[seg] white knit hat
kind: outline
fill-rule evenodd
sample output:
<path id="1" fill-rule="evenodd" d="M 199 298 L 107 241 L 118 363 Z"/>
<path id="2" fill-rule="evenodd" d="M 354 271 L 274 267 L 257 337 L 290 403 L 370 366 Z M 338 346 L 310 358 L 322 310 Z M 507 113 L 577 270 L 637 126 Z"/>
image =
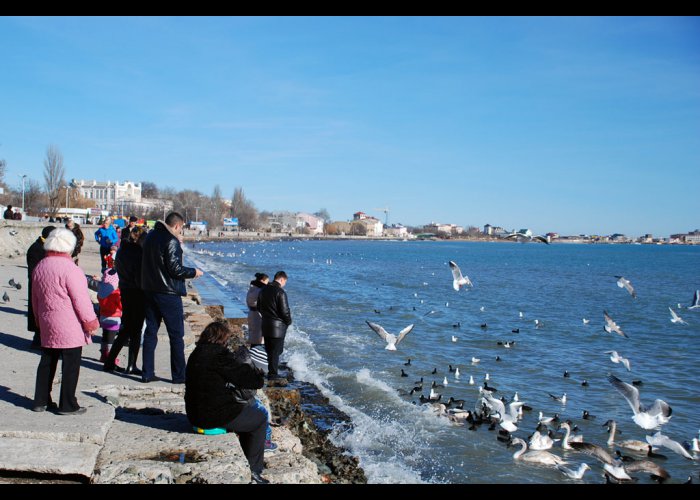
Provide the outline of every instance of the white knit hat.
<path id="1" fill-rule="evenodd" d="M 44 242 L 44 250 L 49 251 L 70 254 L 73 252 L 77 241 L 76 237 L 71 230 L 63 228 L 57 228 L 51 232 Z"/>

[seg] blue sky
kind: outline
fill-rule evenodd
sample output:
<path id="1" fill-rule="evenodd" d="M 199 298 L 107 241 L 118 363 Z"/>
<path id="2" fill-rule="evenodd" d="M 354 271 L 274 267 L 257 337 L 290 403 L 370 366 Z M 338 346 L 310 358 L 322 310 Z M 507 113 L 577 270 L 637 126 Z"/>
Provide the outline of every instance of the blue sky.
<path id="1" fill-rule="evenodd" d="M 193 188 L 209 195 L 217 183 L 228 198 L 239 185 L 259 209 L 315 212 L 324 206 L 335 220 L 348 220 L 358 209 L 384 218 L 379 208 L 389 207 L 389 222 L 417 225 L 433 221 L 482 226 L 487 223 L 515 229 L 529 227 L 535 232 L 666 235 L 700 227 L 700 18 L 473 18 L 469 17 L 205 18 L 20 18 L 2 17 L 0 23 L 0 156 L 7 161 L 7 182 L 17 184 L 22 173 L 42 182 L 46 146 L 54 143 L 63 152 L 67 178 L 146 181 L 178 189 Z"/>

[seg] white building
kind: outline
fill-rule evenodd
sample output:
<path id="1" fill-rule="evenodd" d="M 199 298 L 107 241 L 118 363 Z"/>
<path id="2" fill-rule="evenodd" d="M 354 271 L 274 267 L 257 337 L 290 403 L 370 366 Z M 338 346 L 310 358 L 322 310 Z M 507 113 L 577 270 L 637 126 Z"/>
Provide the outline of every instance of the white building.
<path id="1" fill-rule="evenodd" d="M 354 222 L 358 222 L 364 226 L 366 231 L 365 234 L 367 236 L 374 237 L 378 237 L 383 235 L 384 225 L 381 221 L 375 218 L 368 216 L 366 216 L 360 219 L 355 219 Z"/>
<path id="2" fill-rule="evenodd" d="M 405 238 L 408 234 L 407 228 L 400 224 L 392 224 L 390 227 L 388 226 L 384 228 L 384 235 L 394 237 Z"/>
<path id="3" fill-rule="evenodd" d="M 166 211 L 172 211 L 173 205 L 172 200 L 142 198 L 142 183 L 112 181 L 80 180 L 73 179 L 71 183 L 80 193 L 83 198 L 95 201 L 96 209 L 105 210 L 114 215 L 121 215 L 147 212 L 154 209 Z"/>
<path id="4" fill-rule="evenodd" d="M 314 235 L 323 234 L 324 228 L 324 219 L 311 214 L 301 212 L 296 214 L 297 229 L 304 233 Z"/>

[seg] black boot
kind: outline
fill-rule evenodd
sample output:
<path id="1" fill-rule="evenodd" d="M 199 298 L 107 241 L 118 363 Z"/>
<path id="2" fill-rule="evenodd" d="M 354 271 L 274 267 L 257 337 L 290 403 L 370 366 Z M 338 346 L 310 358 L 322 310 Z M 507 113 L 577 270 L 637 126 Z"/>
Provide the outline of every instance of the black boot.
<path id="1" fill-rule="evenodd" d="M 136 365 L 140 348 L 140 344 L 137 342 L 130 342 L 128 353 L 128 361 L 125 373 L 130 374 L 138 375 L 142 375 L 142 370 L 138 369 Z"/>

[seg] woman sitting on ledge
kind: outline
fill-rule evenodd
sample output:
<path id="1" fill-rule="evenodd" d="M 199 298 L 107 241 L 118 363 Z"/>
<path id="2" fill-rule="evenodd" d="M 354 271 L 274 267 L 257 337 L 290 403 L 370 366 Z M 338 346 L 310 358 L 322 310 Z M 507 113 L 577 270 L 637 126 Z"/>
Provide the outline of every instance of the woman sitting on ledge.
<path id="1" fill-rule="evenodd" d="M 247 349 L 243 346 L 233 353 L 226 347 L 232 335 L 229 325 L 221 320 L 209 324 L 200 336 L 195 349 L 188 358 L 186 369 L 185 400 L 187 417 L 192 425 L 203 429 L 224 428 L 228 431 L 235 432 L 239 437 L 241 446 L 250 466 L 252 479 L 258 483 L 268 483 L 261 475 L 264 466 L 263 461 L 267 422 L 267 413 L 255 403 L 254 390 L 264 387 L 264 373 L 252 363 Z"/>

